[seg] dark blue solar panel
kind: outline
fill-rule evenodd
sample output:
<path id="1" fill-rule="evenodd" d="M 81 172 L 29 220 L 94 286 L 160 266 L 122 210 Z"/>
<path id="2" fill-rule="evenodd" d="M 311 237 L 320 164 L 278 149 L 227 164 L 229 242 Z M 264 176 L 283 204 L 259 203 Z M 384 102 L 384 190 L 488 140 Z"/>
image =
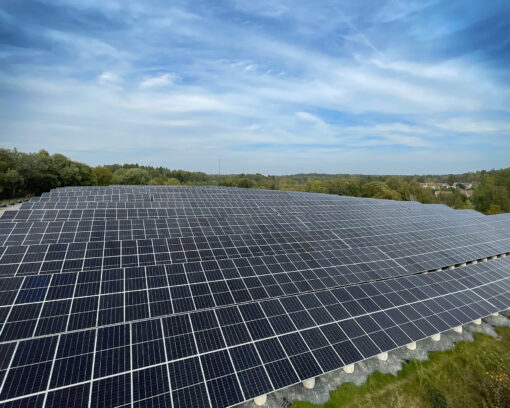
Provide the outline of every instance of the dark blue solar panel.
<path id="1" fill-rule="evenodd" d="M 199 187 L 114 186 L 106 187 L 56 189 L 24 204 L 22 210 L 0 216 L 0 370 L 1 402 L 6 406 L 123 406 L 226 407 L 387 351 L 510 307 L 510 259 L 499 259 L 435 273 L 436 269 L 510 252 L 509 224 L 502 224 L 473 212 L 456 212 L 439 206 L 291 192 Z"/>

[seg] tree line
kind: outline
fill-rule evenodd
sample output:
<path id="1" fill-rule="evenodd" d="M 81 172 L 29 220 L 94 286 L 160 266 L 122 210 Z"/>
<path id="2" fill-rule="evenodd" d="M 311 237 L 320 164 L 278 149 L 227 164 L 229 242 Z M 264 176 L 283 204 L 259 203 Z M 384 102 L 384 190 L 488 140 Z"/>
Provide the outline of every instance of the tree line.
<path id="1" fill-rule="evenodd" d="M 248 188 L 289 190 L 397 200 L 411 200 L 423 203 L 442 203 L 456 209 L 474 209 L 487 214 L 510 212 L 510 168 L 496 170 L 473 172 L 455 175 L 417 175 L 413 176 L 329 174 L 300 174 L 280 176 L 265 176 L 261 174 L 212 175 L 201 172 L 192 172 L 181 170 L 173 170 L 163 167 L 141 166 L 137 164 L 116 164 L 92 167 L 72 160 L 61 154 L 50 154 L 44 150 L 34 153 L 25 153 L 12 149 L 0 149 L 0 198 L 15 199 L 39 195 L 56 187 L 71 186 L 104 186 L 114 184 L 155 185 L 213 185 Z M 419 182 L 447 182 L 451 185 L 455 182 L 474 182 L 474 195 L 469 199 L 457 188 L 435 195 L 433 190 L 422 187 Z"/>

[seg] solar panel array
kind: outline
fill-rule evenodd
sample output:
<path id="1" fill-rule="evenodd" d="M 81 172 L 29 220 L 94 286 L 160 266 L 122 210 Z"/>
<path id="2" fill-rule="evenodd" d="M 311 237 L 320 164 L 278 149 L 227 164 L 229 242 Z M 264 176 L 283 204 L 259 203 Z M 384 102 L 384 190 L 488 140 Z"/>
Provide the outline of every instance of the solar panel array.
<path id="1" fill-rule="evenodd" d="M 510 256 L 475 263 L 471 262 L 510 253 L 510 216 L 485 216 L 473 211 L 455 211 L 444 206 L 305 193 L 209 187 L 113 186 L 59 188 L 23 204 L 19 211 L 6 212 L 0 219 L 0 400 L 6 407 L 31 406 L 101 407 L 120 406 L 227 407 L 388 351 L 510 307 Z"/>

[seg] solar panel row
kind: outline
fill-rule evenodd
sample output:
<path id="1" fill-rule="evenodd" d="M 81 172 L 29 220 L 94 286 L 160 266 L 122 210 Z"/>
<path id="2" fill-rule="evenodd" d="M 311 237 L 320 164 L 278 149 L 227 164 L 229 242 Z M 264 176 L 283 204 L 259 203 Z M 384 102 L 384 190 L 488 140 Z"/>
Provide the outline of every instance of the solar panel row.
<path id="1" fill-rule="evenodd" d="M 510 239 L 502 217 L 500 223 L 474 212 L 456 212 L 436 206 L 299 193 L 246 190 L 209 187 L 154 187 L 116 186 L 105 188 L 60 188 L 24 205 L 19 212 L 0 218 L 0 383 L 0 400 L 7 406 L 128 406 L 226 407 L 367 358 L 510 307 L 510 257 L 465 266 L 465 262 L 510 253 Z M 105 222 L 106 212 L 73 221 L 53 221 L 57 215 L 44 219 L 48 211 L 33 208 L 43 201 L 55 206 L 86 205 L 99 199 L 158 202 L 168 214 L 129 213 Z M 225 212 L 198 218 L 175 212 L 179 208 L 207 213 L 212 208 L 234 208 L 242 217 Z M 62 219 L 69 219 L 74 210 L 58 210 Z M 425 272 L 453 265 L 463 266 L 432 273 Z M 258 216 L 257 207 L 272 215 Z"/>

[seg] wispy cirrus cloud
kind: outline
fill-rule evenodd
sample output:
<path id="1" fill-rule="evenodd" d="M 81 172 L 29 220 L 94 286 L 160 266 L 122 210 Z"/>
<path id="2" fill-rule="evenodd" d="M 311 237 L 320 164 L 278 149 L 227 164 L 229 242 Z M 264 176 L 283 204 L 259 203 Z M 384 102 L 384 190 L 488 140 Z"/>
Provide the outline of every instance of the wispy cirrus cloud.
<path id="1" fill-rule="evenodd" d="M 505 23 L 510 14 L 503 1 L 495 1 L 488 7 L 473 5 L 468 11 L 462 1 L 376 1 L 342 4 L 328 0 L 317 2 L 250 2 L 239 0 L 188 3 L 179 0 L 168 6 L 152 0 L 144 1 L 67 2 L 54 0 L 43 3 L 7 1 L 0 6 L 0 24 L 3 28 L 3 41 L 0 47 L 0 139 L 3 146 L 29 150 L 45 149 L 62 152 L 92 164 L 127 161 L 214 172 L 220 157 L 226 171 L 240 172 L 284 173 L 310 171 L 380 173 L 452 172 L 509 165 L 510 107 L 508 29 Z"/>

